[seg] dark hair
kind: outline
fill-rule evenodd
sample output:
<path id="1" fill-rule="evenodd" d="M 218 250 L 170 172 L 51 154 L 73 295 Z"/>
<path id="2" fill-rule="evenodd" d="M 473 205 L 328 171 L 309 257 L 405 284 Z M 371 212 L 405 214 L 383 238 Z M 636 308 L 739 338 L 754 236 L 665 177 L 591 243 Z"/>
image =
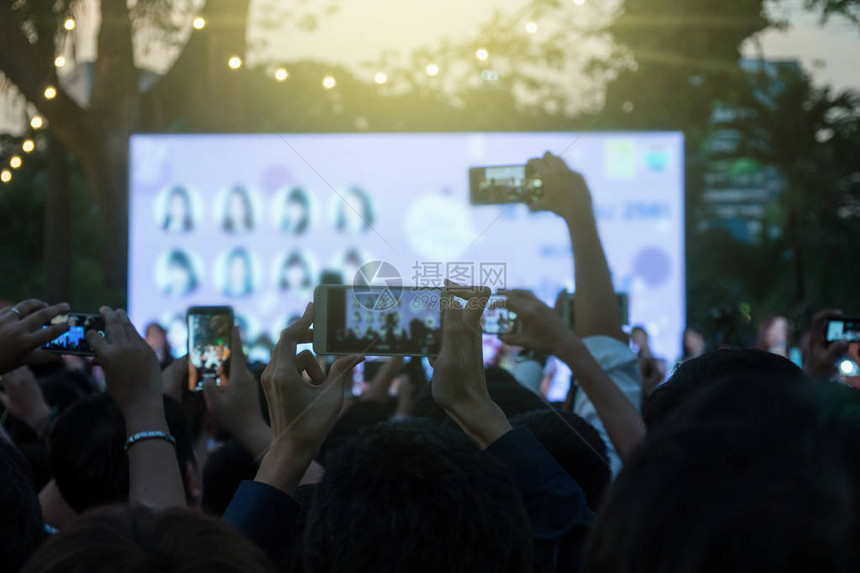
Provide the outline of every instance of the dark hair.
<path id="1" fill-rule="evenodd" d="M 26 459 L 12 444 L 0 437 L 0 503 L 0 562 L 5 570 L 16 572 L 37 548 L 44 537 L 44 530 L 41 507 L 33 482 L 33 477 Z"/>
<path id="2" fill-rule="evenodd" d="M 391 413 L 389 405 L 377 401 L 365 400 L 357 400 L 340 415 L 320 448 L 318 458 L 321 464 L 325 466 L 325 459 L 328 454 L 349 439 L 357 434 L 362 428 L 371 427 L 388 419 Z"/>
<path id="3" fill-rule="evenodd" d="M 172 509 L 158 513 L 146 507 L 113 506 L 80 518 L 43 545 L 24 569 L 24 573 L 66 573 L 75 572 L 102 573 L 272 573 L 272 568 L 263 553 L 224 522 L 182 509 Z"/>
<path id="4" fill-rule="evenodd" d="M 295 234 L 303 234 L 307 229 L 310 223 L 309 202 L 306 192 L 302 188 L 295 187 L 290 190 L 286 197 L 285 202 L 287 205 L 293 203 L 301 206 L 303 210 L 301 220 L 292 222 L 292 228 L 290 228 L 289 222 L 286 218 L 286 210 L 284 213 L 284 217 L 281 223 L 282 230 L 287 230 Z"/>
<path id="5" fill-rule="evenodd" d="M 485 376 L 489 393 L 493 400 L 509 418 L 514 415 L 548 407 L 538 395 L 521 385 L 509 371 L 497 366 L 490 366 L 485 369 Z M 425 417 L 452 427 L 456 427 L 445 411 L 436 404 L 432 397 L 430 385 L 424 385 L 416 397 L 413 412 L 416 417 Z"/>
<path id="6" fill-rule="evenodd" d="M 679 573 L 827 571 L 832 572 L 855 572 L 860 561 L 858 518 L 860 514 L 860 402 L 856 390 L 827 385 L 785 383 L 779 373 L 759 373 L 735 376 L 704 391 L 649 436 L 629 459 L 599 511 L 587 553 L 585 570 L 595 573 L 646 573 L 668 571 Z"/>
<path id="7" fill-rule="evenodd" d="M 753 349 L 723 349 L 706 353 L 679 365 L 669 380 L 656 388 L 646 396 L 642 409 L 643 417 L 646 427 L 651 430 L 701 391 L 725 380 L 739 375 L 764 376 L 778 384 L 805 383 L 809 381 L 803 371 L 786 358 L 764 351 Z"/>
<path id="8" fill-rule="evenodd" d="M 297 251 L 293 251 L 284 261 L 281 267 L 279 285 L 281 290 L 286 290 L 292 288 L 309 288 L 311 285 L 310 269 L 307 260 Z M 300 266 L 305 274 L 300 285 L 290 285 L 286 273 L 290 266 Z"/>
<path id="9" fill-rule="evenodd" d="M 574 413 L 545 408 L 515 416 L 510 421 L 514 427 L 523 426 L 529 429 L 553 457 L 581 487 L 586 495 L 588 506 L 593 509 L 597 509 L 610 483 L 611 474 L 606 444 L 596 429 L 582 418 Z"/>
<path id="10" fill-rule="evenodd" d="M 234 185 L 228 193 L 224 206 L 224 217 L 222 223 L 222 227 L 224 231 L 232 233 L 239 230 L 235 226 L 230 213 L 230 205 L 234 197 L 238 197 L 241 201 L 246 214 L 240 224 L 247 230 L 252 229 L 254 224 L 253 217 L 253 207 L 247 190 L 242 185 Z"/>
<path id="11" fill-rule="evenodd" d="M 224 269 L 225 275 L 225 294 L 236 296 L 246 296 L 253 290 L 252 277 L 252 269 L 250 257 L 247 251 L 242 248 L 234 248 L 227 256 Z M 231 280 L 230 275 L 230 271 L 233 261 L 238 259 L 241 260 L 244 267 L 244 281 L 241 286 L 241 294 L 229 293 L 226 287 Z"/>
<path id="12" fill-rule="evenodd" d="M 125 421 L 122 414 L 108 394 L 85 397 L 67 409 L 56 421 L 49 435 L 48 442 L 51 464 L 57 486 L 64 500 L 78 513 L 95 507 L 127 501 L 129 492 L 129 471 L 128 458 L 123 446 L 126 439 Z M 176 455 L 183 476 L 186 464 L 195 460 L 189 424 L 181 405 L 171 398 L 164 396 L 165 415 L 170 432 L 177 441 Z"/>
<path id="13" fill-rule="evenodd" d="M 190 197 L 186 188 L 182 186 L 175 186 L 170 191 L 167 198 L 167 202 L 165 208 L 165 216 L 162 225 L 162 229 L 167 230 L 171 222 L 171 214 L 169 208 L 169 204 L 176 197 L 180 198 L 183 202 L 184 215 L 182 221 L 182 230 L 186 232 L 190 231 L 193 227 L 192 214 L 192 209 Z"/>
<path id="14" fill-rule="evenodd" d="M 441 428 L 426 420 L 382 424 L 366 429 L 328 456 L 326 472 L 316 489 L 305 532 L 305 568 L 308 573 L 336 571 L 342 573 L 373 571 L 379 573 L 408 571 L 412 573 L 523 572 L 532 570 L 532 544 L 529 524 L 519 493 L 502 465 L 463 434 Z"/>
<path id="15" fill-rule="evenodd" d="M 168 258 L 167 266 L 180 266 L 187 271 L 189 278 L 187 293 L 193 292 L 197 288 L 198 280 L 193 265 L 189 256 L 185 251 L 179 250 L 172 250 Z"/>
<path id="16" fill-rule="evenodd" d="M 370 200 L 366 192 L 359 187 L 353 186 L 349 188 L 348 192 L 358 199 L 361 205 L 357 206 L 348 203 L 342 199 L 338 207 L 335 227 L 337 231 L 342 231 L 346 230 L 346 210 L 350 210 L 357 209 L 362 221 L 362 232 L 367 231 L 373 224 L 374 215 L 372 209 Z"/>
<path id="17" fill-rule="evenodd" d="M 242 480 L 253 480 L 258 469 L 258 465 L 251 454 L 246 450 L 238 440 L 230 439 L 209 456 L 203 472 L 203 490 L 202 509 L 214 515 L 221 516 L 227 508 Z"/>

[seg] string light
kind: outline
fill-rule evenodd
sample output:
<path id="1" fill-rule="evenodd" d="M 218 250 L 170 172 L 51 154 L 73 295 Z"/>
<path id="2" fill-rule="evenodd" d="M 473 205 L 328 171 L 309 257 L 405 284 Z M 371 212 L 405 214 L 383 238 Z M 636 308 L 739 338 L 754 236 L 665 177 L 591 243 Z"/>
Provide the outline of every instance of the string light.
<path id="1" fill-rule="evenodd" d="M 206 21 L 203 17 L 199 16 L 198 16 L 193 19 L 192 24 L 193 28 L 197 30 L 202 30 L 206 25 Z"/>
<path id="2" fill-rule="evenodd" d="M 64 27 L 67 31 L 71 31 L 75 29 L 76 25 L 76 21 L 73 18 L 69 17 L 64 22 Z"/>
<path id="3" fill-rule="evenodd" d="M 61 68 L 66 65 L 66 60 L 64 56 L 60 55 L 59 55 L 55 58 L 54 63 L 55 67 L 60 68 Z"/>
<path id="4" fill-rule="evenodd" d="M 44 97 L 49 100 L 56 98 L 57 92 L 56 88 L 52 86 L 49 86 L 45 88 L 44 93 Z"/>
<path id="5" fill-rule="evenodd" d="M 30 123 L 31 127 L 34 129 L 39 129 L 44 126 L 44 121 L 42 117 L 40 115 L 36 115 L 31 118 Z"/>
<path id="6" fill-rule="evenodd" d="M 10 162 L 9 163 L 11 168 L 13 169 L 17 169 L 21 166 L 22 162 L 22 160 L 20 156 L 16 155 L 10 158 Z"/>
<path id="7" fill-rule="evenodd" d="M 487 60 L 489 55 L 487 50 L 484 48 L 480 48 L 476 50 L 475 55 L 476 59 L 483 61 Z"/>
<path id="8" fill-rule="evenodd" d="M 525 29 L 527 33 L 532 34 L 536 32 L 538 28 L 538 24 L 532 21 L 528 21 L 525 26 Z"/>
<path id="9" fill-rule="evenodd" d="M 11 181 L 12 177 L 12 173 L 8 169 L 4 169 L 0 174 L 0 179 L 3 183 L 7 183 Z"/>
<path id="10" fill-rule="evenodd" d="M 28 139 L 23 142 L 22 146 L 22 150 L 26 153 L 28 153 L 32 152 L 35 148 L 35 143 L 32 139 Z"/>
<path id="11" fill-rule="evenodd" d="M 381 85 L 386 83 L 388 78 L 386 73 L 381 71 L 375 74 L 374 78 L 374 82 Z"/>
<path id="12" fill-rule="evenodd" d="M 285 68 L 281 67 L 275 70 L 274 76 L 277 81 L 285 81 L 289 76 L 288 72 Z"/>
<path id="13" fill-rule="evenodd" d="M 573 0 L 573 3 L 578 6 L 580 6 L 584 5 L 586 0 Z"/>
<path id="14" fill-rule="evenodd" d="M 428 64 L 425 70 L 427 75 L 431 76 L 435 76 L 438 75 L 439 71 L 439 67 L 435 64 Z"/>
<path id="15" fill-rule="evenodd" d="M 325 89 L 331 89 L 335 87 L 336 83 L 336 81 L 334 77 L 330 75 L 323 77 L 322 84 Z"/>
<path id="16" fill-rule="evenodd" d="M 228 61 L 228 65 L 230 68 L 235 70 L 240 68 L 241 67 L 243 62 L 241 58 L 237 56 L 231 56 Z"/>

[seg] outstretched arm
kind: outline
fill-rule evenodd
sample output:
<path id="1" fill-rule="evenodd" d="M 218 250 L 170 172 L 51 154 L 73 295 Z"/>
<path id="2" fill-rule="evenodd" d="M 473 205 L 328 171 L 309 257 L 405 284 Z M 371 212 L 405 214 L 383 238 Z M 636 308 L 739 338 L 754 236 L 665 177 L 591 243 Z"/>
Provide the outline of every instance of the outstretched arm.
<path id="1" fill-rule="evenodd" d="M 621 315 L 610 272 L 598 232 L 590 192 L 583 176 L 569 168 L 562 159 L 547 152 L 542 158 L 529 160 L 529 166 L 542 181 L 542 196 L 529 206 L 532 211 L 552 211 L 564 219 L 568 228 L 574 256 L 576 333 L 581 338 L 603 334 L 626 343 L 627 339 L 622 329 Z"/>
<path id="2" fill-rule="evenodd" d="M 603 370 L 580 339 L 563 322 L 556 312 L 537 299 L 532 293 L 525 291 L 510 291 L 506 293 L 508 308 L 518 314 L 522 327 L 520 332 L 501 336 L 506 343 L 553 354 L 566 363 L 575 374 L 577 381 L 592 403 L 614 447 L 623 462 L 643 438 L 645 431 L 641 417 L 635 406 Z"/>
<path id="3" fill-rule="evenodd" d="M 108 390 L 124 417 L 127 435 L 131 437 L 142 432 L 158 432 L 169 436 L 169 430 L 165 416 L 160 365 L 154 352 L 139 334 L 124 311 L 101 307 L 101 313 L 105 319 L 107 339 L 93 330 L 86 336 L 104 371 Z M 163 439 L 144 439 L 128 446 L 129 468 L 129 503 L 142 504 L 158 509 L 184 506 L 186 502 L 184 488 L 174 445 Z"/>

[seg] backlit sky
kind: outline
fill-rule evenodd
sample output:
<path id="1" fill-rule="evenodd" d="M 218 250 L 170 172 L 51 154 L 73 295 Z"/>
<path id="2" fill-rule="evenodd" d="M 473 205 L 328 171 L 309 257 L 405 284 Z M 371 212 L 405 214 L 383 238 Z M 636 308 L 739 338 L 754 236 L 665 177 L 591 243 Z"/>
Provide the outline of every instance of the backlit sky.
<path id="1" fill-rule="evenodd" d="M 318 28 L 312 32 L 290 31 L 266 36 L 268 45 L 260 57 L 284 61 L 306 58 L 337 63 L 358 70 L 361 64 L 376 59 L 382 50 L 393 49 L 406 53 L 423 46 L 432 46 L 443 37 L 456 38 L 473 37 L 480 24 L 488 19 L 492 9 L 514 12 L 529 4 L 527 0 L 495 0 L 491 3 L 459 0 L 438 0 L 418 2 L 414 0 L 340 0 L 338 13 L 321 20 Z M 817 18 L 798 9 L 782 9 L 781 15 L 786 16 L 792 25 L 785 31 L 768 31 L 759 38 L 766 59 L 797 59 L 814 77 L 818 83 L 831 85 L 838 89 L 852 88 L 860 90 L 860 67 L 857 63 L 857 56 L 860 52 L 860 29 L 835 18 L 822 27 L 818 23 Z M 75 39 L 79 58 L 86 60 L 94 55 L 97 22 L 96 1 L 92 0 L 80 17 Z M 8 117 L 0 117 L 0 131 L 8 130 L 20 123 L 20 110 L 10 117 L 12 110 L 7 106 L 0 113 Z M 576 6 L 572 0 L 567 0 L 572 14 L 587 24 L 593 12 L 587 3 L 597 0 L 585 0 L 586 6 Z M 162 53 L 155 53 L 141 63 L 152 68 L 166 68 L 171 60 Z M 751 44 L 744 47 L 744 55 L 756 58 L 756 48 Z M 800 0 L 788 0 L 780 5 L 798 4 Z"/>

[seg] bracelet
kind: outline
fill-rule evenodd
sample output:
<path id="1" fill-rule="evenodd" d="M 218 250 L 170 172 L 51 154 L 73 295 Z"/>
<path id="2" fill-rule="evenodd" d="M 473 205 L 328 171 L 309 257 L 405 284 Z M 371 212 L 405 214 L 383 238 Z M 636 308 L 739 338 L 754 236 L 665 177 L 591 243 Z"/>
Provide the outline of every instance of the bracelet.
<path id="1" fill-rule="evenodd" d="M 124 450 L 127 451 L 131 446 L 140 441 L 151 439 L 159 439 L 164 440 L 172 444 L 176 448 L 176 439 L 171 435 L 161 431 L 145 431 L 143 432 L 138 432 L 127 438 L 124 446 Z"/>

